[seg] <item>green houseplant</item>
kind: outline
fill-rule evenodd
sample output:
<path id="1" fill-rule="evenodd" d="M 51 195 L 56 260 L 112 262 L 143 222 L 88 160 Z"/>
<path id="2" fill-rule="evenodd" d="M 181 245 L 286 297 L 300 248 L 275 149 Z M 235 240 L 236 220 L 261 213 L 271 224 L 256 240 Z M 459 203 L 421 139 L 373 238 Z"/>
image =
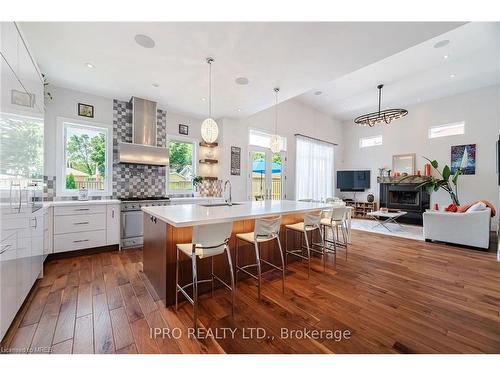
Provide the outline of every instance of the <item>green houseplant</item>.
<path id="1" fill-rule="evenodd" d="M 417 188 L 424 187 L 430 195 L 433 192 L 438 191 L 440 188 L 448 192 L 453 203 L 458 206 L 460 205 L 458 195 L 458 178 L 462 171 L 458 168 L 453 175 L 450 168 L 447 164 L 443 168 L 441 172 L 439 169 L 439 165 L 437 161 L 424 157 L 430 164 L 439 176 L 438 177 L 430 176 L 430 178 L 416 187 Z"/>
<path id="2" fill-rule="evenodd" d="M 203 180 L 203 177 L 201 176 L 194 176 L 192 181 L 194 187 L 197 191 L 199 186 L 202 182 Z"/>

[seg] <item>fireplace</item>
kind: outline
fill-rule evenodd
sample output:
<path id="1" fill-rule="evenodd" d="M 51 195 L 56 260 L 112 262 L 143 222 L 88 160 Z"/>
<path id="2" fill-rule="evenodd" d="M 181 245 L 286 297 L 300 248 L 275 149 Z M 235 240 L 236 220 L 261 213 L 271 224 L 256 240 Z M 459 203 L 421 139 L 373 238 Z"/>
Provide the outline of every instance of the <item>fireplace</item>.
<path id="1" fill-rule="evenodd" d="M 422 214 L 425 210 L 430 208 L 430 196 L 424 188 L 420 187 L 418 183 L 380 183 L 380 207 L 384 207 L 394 211 L 400 210 L 408 213 L 397 220 L 399 221 L 414 224 L 422 225 Z"/>

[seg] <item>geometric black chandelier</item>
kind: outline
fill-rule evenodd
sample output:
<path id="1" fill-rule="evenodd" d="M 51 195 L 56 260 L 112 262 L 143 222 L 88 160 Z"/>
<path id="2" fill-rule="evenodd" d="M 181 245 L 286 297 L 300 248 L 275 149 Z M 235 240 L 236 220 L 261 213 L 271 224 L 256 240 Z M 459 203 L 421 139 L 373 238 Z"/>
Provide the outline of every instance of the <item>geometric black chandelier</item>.
<path id="1" fill-rule="evenodd" d="M 378 112 L 371 113 L 362 115 L 353 120 L 357 125 L 372 127 L 377 124 L 382 123 L 388 124 L 395 120 L 405 116 L 409 113 L 406 109 L 391 109 L 381 110 L 381 91 L 383 87 L 383 84 L 376 86 L 379 91 Z"/>

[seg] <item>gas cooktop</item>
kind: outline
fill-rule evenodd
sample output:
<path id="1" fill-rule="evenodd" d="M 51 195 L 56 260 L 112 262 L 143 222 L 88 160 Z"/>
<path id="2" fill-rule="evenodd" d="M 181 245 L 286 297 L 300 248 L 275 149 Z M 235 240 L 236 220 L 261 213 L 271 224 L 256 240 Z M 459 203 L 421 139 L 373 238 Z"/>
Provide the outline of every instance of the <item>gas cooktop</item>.
<path id="1" fill-rule="evenodd" d="M 121 198 L 117 198 L 121 201 L 124 202 L 124 201 L 128 202 L 135 201 L 153 201 L 164 200 L 168 200 L 171 198 L 167 197 L 125 197 Z"/>

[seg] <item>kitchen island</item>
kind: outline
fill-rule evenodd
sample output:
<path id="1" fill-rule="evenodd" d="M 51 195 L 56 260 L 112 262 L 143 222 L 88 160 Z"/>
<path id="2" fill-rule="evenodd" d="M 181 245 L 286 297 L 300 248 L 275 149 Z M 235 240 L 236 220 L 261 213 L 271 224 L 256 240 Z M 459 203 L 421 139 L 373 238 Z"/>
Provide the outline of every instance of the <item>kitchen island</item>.
<path id="1" fill-rule="evenodd" d="M 231 206 L 223 205 L 207 205 L 191 204 L 168 206 L 157 206 L 143 207 L 144 219 L 143 270 L 160 298 L 165 302 L 166 306 L 172 305 L 175 301 L 175 277 L 176 245 L 182 243 L 191 243 L 192 226 L 230 222 L 234 223 L 229 245 L 233 259 L 237 233 L 253 232 L 254 220 L 258 218 L 282 215 L 282 226 L 302 221 L 304 213 L 320 209 L 325 209 L 332 206 L 324 203 L 302 202 L 283 200 L 275 201 L 256 201 L 235 203 Z M 186 257 L 181 257 L 179 272 L 179 280 L 181 284 L 191 281 L 191 269 L 190 260 Z M 261 253 L 263 259 L 267 259 L 274 263 L 279 262 L 278 253 L 274 251 L 275 241 L 262 244 Z M 214 267 L 215 273 L 228 280 L 229 274 L 226 257 L 221 255 L 214 260 Z M 253 246 L 240 246 L 240 265 L 255 262 L 255 255 Z M 200 279 L 210 273 L 210 259 L 198 260 L 198 273 Z M 290 234 L 288 240 L 289 246 L 297 247 L 299 243 L 299 237 Z M 208 285 L 201 285 L 199 290 L 200 294 L 206 292 L 210 289 Z M 282 229 L 280 238 L 284 247 L 285 235 Z"/>

